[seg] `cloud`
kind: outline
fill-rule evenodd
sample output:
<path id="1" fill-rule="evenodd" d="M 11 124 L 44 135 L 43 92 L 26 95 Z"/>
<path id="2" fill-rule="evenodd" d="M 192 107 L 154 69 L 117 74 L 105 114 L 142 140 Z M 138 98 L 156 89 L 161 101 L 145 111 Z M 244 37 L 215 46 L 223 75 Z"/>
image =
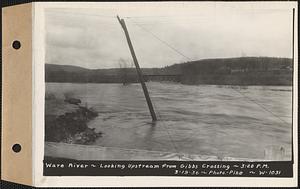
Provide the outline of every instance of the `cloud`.
<path id="1" fill-rule="evenodd" d="M 253 56 L 264 56 L 287 57 L 291 57 L 291 15 L 289 10 L 259 10 L 253 9 L 245 10 L 236 9 L 208 11 L 187 11 L 181 8 L 176 11 L 165 8 L 159 8 L 157 13 L 149 10 L 125 8 L 119 11 L 124 17 L 129 16 L 126 22 L 138 59 L 142 67 L 160 67 L 189 60 L 183 56 L 186 56 L 193 60 L 207 58 L 235 57 L 244 55 Z M 123 31 L 114 15 L 118 14 L 118 10 L 103 9 L 69 9 L 52 9 L 46 10 L 46 61 L 49 63 L 64 64 L 68 64 L 92 68 L 104 68 L 117 67 L 119 58 L 132 59 L 128 47 Z M 103 16 L 94 16 L 100 13 Z"/>

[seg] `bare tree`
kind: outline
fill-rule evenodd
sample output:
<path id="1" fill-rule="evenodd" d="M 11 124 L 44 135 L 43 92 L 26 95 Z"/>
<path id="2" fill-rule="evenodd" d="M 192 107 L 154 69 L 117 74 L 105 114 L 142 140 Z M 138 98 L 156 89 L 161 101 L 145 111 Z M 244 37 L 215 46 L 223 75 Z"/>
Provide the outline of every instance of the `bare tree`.
<path id="1" fill-rule="evenodd" d="M 128 83 L 128 71 L 129 67 L 128 63 L 125 59 L 121 58 L 119 60 L 120 73 L 120 77 L 123 84 L 123 85 L 127 85 Z"/>

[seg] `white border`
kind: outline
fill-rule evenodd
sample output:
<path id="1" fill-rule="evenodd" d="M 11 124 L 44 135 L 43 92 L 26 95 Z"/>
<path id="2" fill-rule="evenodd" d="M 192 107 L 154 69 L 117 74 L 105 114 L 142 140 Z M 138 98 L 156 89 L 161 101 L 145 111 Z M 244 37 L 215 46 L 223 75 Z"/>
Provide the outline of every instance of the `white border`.
<path id="1" fill-rule="evenodd" d="M 206 187 L 217 186 L 226 187 L 293 187 L 297 186 L 298 170 L 298 144 L 297 139 L 298 127 L 297 129 L 298 121 L 297 115 L 298 99 L 297 89 L 298 75 L 298 37 L 297 33 L 298 23 L 297 13 L 298 11 L 297 2 L 149 2 L 137 3 L 139 2 L 123 3 L 118 2 L 110 3 L 106 2 L 98 3 L 89 3 L 85 2 L 71 3 L 59 2 L 57 3 L 51 2 L 45 3 L 33 3 L 33 94 L 33 168 L 33 180 L 34 186 L 43 187 L 67 186 L 72 187 L 140 187 L 144 186 L 163 187 L 178 187 L 182 186 L 189 187 L 197 187 L 201 186 Z M 73 177 L 67 177 L 43 176 L 44 139 L 44 97 L 45 93 L 44 72 L 45 42 L 44 12 L 45 8 L 93 8 L 100 7 L 113 8 L 120 7 L 125 8 L 129 6 L 134 6 L 137 8 L 146 5 L 147 7 L 164 6 L 185 6 L 185 8 L 197 8 L 197 6 L 218 7 L 227 7 L 234 6 L 249 9 L 255 8 L 266 9 L 291 8 L 295 8 L 295 46 L 294 50 L 295 54 L 294 69 L 294 106 L 293 119 L 294 157 L 295 161 L 294 168 L 294 178 L 254 178 L 232 177 L 177 177 L 173 176 L 169 177 L 140 176 L 130 177 L 107 176 L 103 177 L 99 176 L 93 177 L 89 176 Z"/>

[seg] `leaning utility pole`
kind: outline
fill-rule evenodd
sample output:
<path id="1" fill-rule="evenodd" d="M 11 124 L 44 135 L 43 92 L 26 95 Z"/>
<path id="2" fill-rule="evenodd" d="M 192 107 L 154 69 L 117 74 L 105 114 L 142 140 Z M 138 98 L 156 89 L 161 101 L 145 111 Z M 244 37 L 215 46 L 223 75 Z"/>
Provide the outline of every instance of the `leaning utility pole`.
<path id="1" fill-rule="evenodd" d="M 140 68 L 134 51 L 129 35 L 124 19 L 120 19 L 118 15 L 117 18 L 123 29 L 127 40 L 132 57 L 136 68 L 138 77 L 140 82 L 142 86 L 143 91 L 148 105 L 151 115 L 153 121 L 157 121 L 156 115 L 154 110 L 153 107 L 148 91 L 145 83 L 143 77 L 142 73 Z"/>

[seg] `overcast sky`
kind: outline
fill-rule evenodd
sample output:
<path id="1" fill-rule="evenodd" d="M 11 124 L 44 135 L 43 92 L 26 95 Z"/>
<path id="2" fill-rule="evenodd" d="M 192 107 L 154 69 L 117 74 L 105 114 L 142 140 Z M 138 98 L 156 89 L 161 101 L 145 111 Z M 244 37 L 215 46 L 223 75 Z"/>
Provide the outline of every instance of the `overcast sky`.
<path id="1" fill-rule="evenodd" d="M 121 58 L 128 61 L 132 61 L 124 33 L 116 18 L 117 14 L 125 20 L 131 38 L 141 67 L 162 67 L 176 63 L 209 58 L 215 58 L 249 56 L 291 57 L 292 19 L 291 10 L 284 9 L 268 10 L 229 8 L 189 9 L 184 6 L 175 8 L 164 6 L 154 8 L 128 7 L 120 9 L 106 7 L 102 8 L 83 9 L 75 8 L 46 9 L 45 14 L 46 40 L 46 63 L 79 66 L 89 68 L 107 68 L 118 67 Z"/>

